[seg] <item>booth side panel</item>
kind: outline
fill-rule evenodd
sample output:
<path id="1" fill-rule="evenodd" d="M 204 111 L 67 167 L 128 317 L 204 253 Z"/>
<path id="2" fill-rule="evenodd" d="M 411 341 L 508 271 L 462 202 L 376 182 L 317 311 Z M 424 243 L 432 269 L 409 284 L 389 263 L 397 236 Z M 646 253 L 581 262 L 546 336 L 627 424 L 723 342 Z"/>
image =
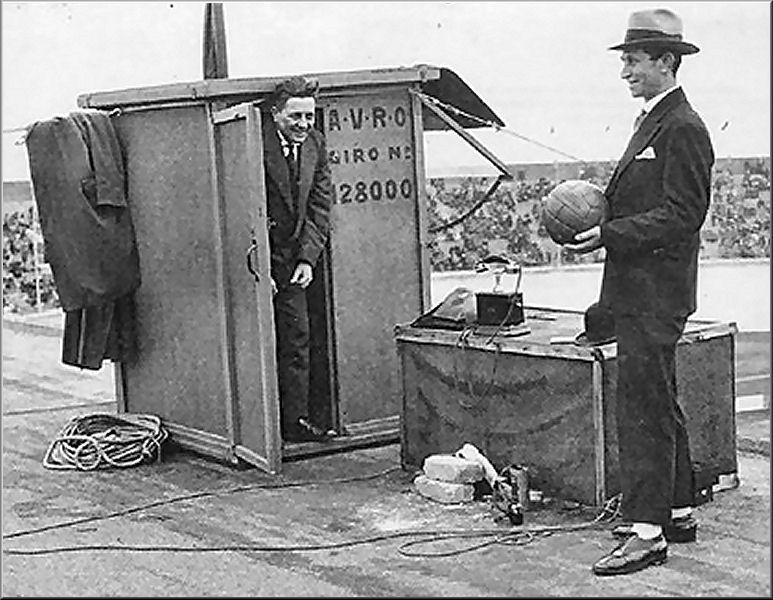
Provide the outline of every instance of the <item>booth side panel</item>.
<path id="1" fill-rule="evenodd" d="M 142 283 L 136 293 L 139 357 L 136 363 L 124 365 L 125 399 L 127 411 L 153 413 L 167 421 L 218 435 L 226 434 L 223 393 L 228 383 L 223 368 L 223 351 L 218 286 L 222 287 L 217 274 L 215 255 L 217 249 L 212 218 L 212 198 L 206 116 L 203 108 L 192 107 L 127 113 L 118 119 L 118 132 L 126 153 L 129 202 L 138 246 Z"/>
<path id="2" fill-rule="evenodd" d="M 399 385 L 397 361 L 392 335 L 395 324 L 414 318 L 421 312 L 420 290 L 416 282 L 414 261 L 418 258 L 415 247 L 413 207 L 405 206 L 350 207 L 345 213 L 336 211 L 333 221 L 337 238 L 333 255 L 338 389 L 340 417 L 345 425 L 399 414 Z"/>
<path id="3" fill-rule="evenodd" d="M 411 99 L 406 88 L 325 98 L 323 113 L 336 200 L 331 212 L 331 273 L 339 412 L 342 426 L 398 416 L 400 395 L 399 368 L 393 340 L 394 325 L 414 319 L 423 307 L 421 279 L 422 268 L 416 206 L 417 188 Z"/>
<path id="4" fill-rule="evenodd" d="M 431 344 L 399 342 L 404 386 L 404 406 L 402 428 L 402 459 L 404 468 L 420 468 L 428 455 L 439 453 L 453 453 L 465 443 L 474 444 L 499 470 L 511 464 L 523 464 L 529 468 L 531 486 L 551 496 L 568 498 L 593 504 L 595 500 L 595 431 L 592 410 L 592 362 L 483 351 Z"/>

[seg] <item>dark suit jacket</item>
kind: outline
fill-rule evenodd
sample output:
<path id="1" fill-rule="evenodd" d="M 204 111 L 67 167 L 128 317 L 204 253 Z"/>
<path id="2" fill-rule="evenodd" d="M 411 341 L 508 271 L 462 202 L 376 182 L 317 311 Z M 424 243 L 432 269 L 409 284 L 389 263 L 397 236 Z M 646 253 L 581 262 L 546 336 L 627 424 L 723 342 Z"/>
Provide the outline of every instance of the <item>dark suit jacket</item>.
<path id="1" fill-rule="evenodd" d="M 263 114 L 264 162 L 268 216 L 270 224 L 269 236 L 272 258 L 272 275 L 279 285 L 285 285 L 299 260 L 315 265 L 327 241 L 329 233 L 329 215 L 333 192 L 325 140 L 323 134 L 313 129 L 300 148 L 300 176 L 298 202 L 297 207 L 292 197 L 288 168 L 275 125 L 269 115 Z"/>
<path id="2" fill-rule="evenodd" d="M 124 168 L 122 150 L 109 116 L 104 112 L 86 111 L 35 123 L 29 130 L 26 141 L 35 201 L 37 205 L 45 244 L 45 259 L 50 263 L 62 308 L 66 311 L 101 305 L 133 292 L 140 284 L 139 262 L 133 225 L 126 197 Z"/>
<path id="3" fill-rule="evenodd" d="M 92 110 L 72 113 L 67 117 L 58 117 L 37 123 L 30 129 L 26 142 L 32 180 L 45 243 L 46 260 L 51 264 L 59 299 L 66 316 L 62 349 L 62 360 L 64 364 L 98 370 L 106 357 L 118 361 L 132 361 L 136 354 L 133 293 L 140 284 L 139 258 L 126 193 L 123 151 L 108 113 Z"/>
<path id="4" fill-rule="evenodd" d="M 662 318 L 687 316 L 696 310 L 697 263 L 700 244 L 700 230 L 709 206 L 711 173 L 714 160 L 713 148 L 705 125 L 687 101 L 681 88 L 670 93 L 655 106 L 632 137 L 605 191 L 610 207 L 610 219 L 601 226 L 601 240 L 607 251 L 601 290 L 601 302 L 610 306 L 616 315 L 636 315 Z"/>

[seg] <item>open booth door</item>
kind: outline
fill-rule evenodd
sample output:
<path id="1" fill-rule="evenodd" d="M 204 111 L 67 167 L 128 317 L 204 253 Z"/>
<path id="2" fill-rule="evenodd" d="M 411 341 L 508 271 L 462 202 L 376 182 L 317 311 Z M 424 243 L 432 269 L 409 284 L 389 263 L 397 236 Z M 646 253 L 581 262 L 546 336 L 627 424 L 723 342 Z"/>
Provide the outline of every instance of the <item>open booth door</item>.
<path id="1" fill-rule="evenodd" d="M 214 133 L 215 184 L 220 205 L 226 311 L 229 333 L 230 372 L 232 391 L 233 453 L 239 458 L 274 474 L 280 471 L 282 462 L 278 391 L 276 377 L 275 341 L 270 271 L 270 263 L 260 113 L 253 103 L 244 103 L 212 114 Z"/>

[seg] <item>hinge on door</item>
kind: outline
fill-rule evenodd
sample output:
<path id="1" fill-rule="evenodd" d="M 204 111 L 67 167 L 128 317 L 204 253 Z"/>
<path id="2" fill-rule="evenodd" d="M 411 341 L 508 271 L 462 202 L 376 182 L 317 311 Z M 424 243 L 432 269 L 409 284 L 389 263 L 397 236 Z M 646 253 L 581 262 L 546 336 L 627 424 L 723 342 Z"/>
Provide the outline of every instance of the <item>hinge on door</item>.
<path id="1" fill-rule="evenodd" d="M 244 105 L 240 105 L 221 110 L 212 113 L 212 120 L 214 124 L 221 124 L 232 121 L 242 119 L 246 119 L 247 114 Z"/>
<path id="2" fill-rule="evenodd" d="M 230 463 L 235 465 L 239 463 L 239 459 L 236 450 L 236 444 L 230 444 L 226 451 L 226 461 Z"/>
<path id="3" fill-rule="evenodd" d="M 247 113 L 249 108 L 259 108 L 261 101 L 242 103 L 237 105 L 215 111 L 212 112 L 212 120 L 214 124 L 220 124 L 236 120 L 247 118 Z"/>

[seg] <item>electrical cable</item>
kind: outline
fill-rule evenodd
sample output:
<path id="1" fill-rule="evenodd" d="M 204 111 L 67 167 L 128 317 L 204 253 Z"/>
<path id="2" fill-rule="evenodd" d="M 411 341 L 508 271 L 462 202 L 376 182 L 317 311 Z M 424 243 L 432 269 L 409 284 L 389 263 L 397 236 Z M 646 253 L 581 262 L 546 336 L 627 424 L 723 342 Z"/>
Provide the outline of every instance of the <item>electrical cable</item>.
<path id="1" fill-rule="evenodd" d="M 499 132 L 503 132 L 583 164 L 587 164 L 587 161 L 513 131 L 494 122 L 477 116 L 462 110 L 451 104 L 442 101 L 425 93 L 414 90 L 411 92 L 423 100 L 448 111 L 476 122 L 487 127 L 492 128 Z M 463 222 L 478 210 L 487 202 L 493 198 L 493 194 L 505 177 L 500 176 L 482 198 L 463 214 L 453 219 L 430 228 L 428 233 L 437 233 L 453 227 Z"/>
<path id="2" fill-rule="evenodd" d="M 494 193 L 505 179 L 504 176 L 500 175 L 486 192 L 481 199 L 461 215 L 451 220 L 443 222 L 428 229 L 428 233 L 433 234 L 441 232 L 456 226 L 466 220 L 492 198 Z"/>
<path id="3" fill-rule="evenodd" d="M 517 294 L 522 276 L 522 268 L 518 266 L 518 278 L 515 291 L 508 305 L 508 310 L 495 329 L 489 336 L 483 344 L 488 345 L 494 343 L 495 352 L 491 375 L 487 384 L 480 396 L 476 396 L 469 376 L 466 382 L 469 396 L 475 401 L 471 404 L 458 400 L 459 405 L 466 409 L 474 409 L 486 397 L 494 385 L 498 366 L 498 361 L 502 348 L 500 343 L 494 341 L 506 324 L 518 302 Z M 467 326 L 459 333 L 455 342 L 455 347 L 459 349 L 462 356 L 464 356 L 465 351 L 469 346 L 469 336 L 477 331 L 478 326 L 474 324 Z M 459 390 L 459 379 L 456 357 L 454 357 L 453 365 L 454 375 L 454 389 Z"/>
<path id="4" fill-rule="evenodd" d="M 480 404 L 489 394 L 495 383 L 501 347 L 501 343 L 495 343 L 495 352 L 491 374 L 485 387 L 479 396 L 475 394 L 473 387 L 472 377 L 467 377 L 466 382 L 467 392 L 473 402 L 468 404 L 459 399 L 458 401 L 459 405 L 466 409 L 474 409 L 478 408 Z M 457 390 L 461 387 L 458 384 L 460 380 L 457 373 L 456 360 L 454 358 L 454 383 Z M 469 345 L 466 339 L 460 341 L 461 355 L 464 356 L 465 352 Z M 470 331 L 475 331 L 473 326 Z"/>
<path id="5" fill-rule="evenodd" d="M 508 545 L 526 545 L 538 537 L 543 537 L 558 532 L 572 532 L 589 529 L 616 518 L 619 505 L 619 495 L 607 501 L 601 511 L 592 521 L 573 525 L 549 525 L 529 527 L 517 526 L 505 531 L 501 529 L 445 530 L 410 530 L 381 534 L 358 539 L 331 543 L 274 546 L 267 545 L 184 546 L 101 544 L 25 549 L 3 549 L 3 553 L 10 555 L 36 556 L 65 553 L 99 551 L 152 552 L 184 553 L 189 552 L 203 553 L 214 552 L 303 552 L 341 549 L 407 537 L 426 537 L 401 544 L 397 551 L 404 556 L 415 558 L 438 558 L 454 556 L 497 544 Z M 468 539 L 468 538 L 485 537 L 493 538 L 467 547 L 443 552 L 411 552 L 407 550 L 417 545 L 435 543 L 455 539 Z M 610 512 L 610 506 L 616 507 Z"/>
<path id="6" fill-rule="evenodd" d="M 67 405 L 60 405 L 49 407 L 37 407 L 15 410 L 11 410 L 2 412 L 2 417 L 16 416 L 20 416 L 32 414 L 65 411 L 83 408 L 91 408 L 102 405 L 115 405 L 115 400 L 107 400 L 105 401 L 90 402 L 82 403 L 78 403 Z"/>
<path id="7" fill-rule="evenodd" d="M 621 494 L 619 494 L 607 500 L 600 511 L 592 521 L 573 525 L 546 525 L 529 527 L 519 526 L 513 526 L 510 531 L 471 530 L 466 532 L 443 533 L 439 531 L 435 537 L 425 540 L 415 540 L 404 544 L 397 550 L 403 555 L 412 557 L 437 558 L 455 556 L 497 544 L 522 546 L 532 542 L 538 537 L 546 537 L 555 533 L 562 532 L 566 533 L 590 529 L 615 520 L 619 514 Z M 478 537 L 483 536 L 494 538 L 467 547 L 443 552 L 407 552 L 406 548 L 421 544 L 434 543 L 453 538 Z"/>
<path id="8" fill-rule="evenodd" d="M 62 528 L 124 516 L 145 510 L 182 501 L 254 490 L 255 489 L 276 489 L 314 485 L 349 483 L 374 479 L 400 469 L 400 467 L 391 467 L 374 474 L 369 475 L 318 481 L 313 480 L 272 483 L 260 483 L 243 485 L 224 490 L 206 490 L 178 496 L 131 507 L 103 515 L 91 516 L 27 530 L 24 530 L 2 535 L 2 540 L 17 538 Z"/>
<path id="9" fill-rule="evenodd" d="M 553 147 L 532 139 L 492 121 L 487 120 L 462 110 L 450 104 L 444 102 L 434 97 L 422 92 L 414 91 L 416 95 L 421 97 L 425 100 L 450 111 L 456 114 L 477 122 L 483 125 L 508 134 L 568 158 L 585 164 L 587 162 L 580 158 Z"/>

